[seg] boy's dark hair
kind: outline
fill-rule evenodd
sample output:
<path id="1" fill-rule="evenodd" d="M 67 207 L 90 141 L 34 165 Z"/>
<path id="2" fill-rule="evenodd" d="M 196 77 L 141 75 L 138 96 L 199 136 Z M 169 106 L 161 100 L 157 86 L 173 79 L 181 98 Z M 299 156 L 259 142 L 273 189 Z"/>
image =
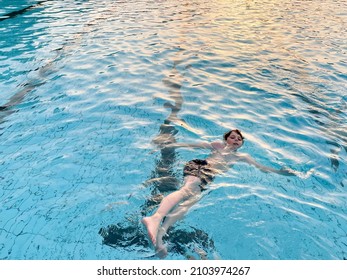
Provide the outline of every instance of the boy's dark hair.
<path id="1" fill-rule="evenodd" d="M 231 130 L 226 133 L 225 133 L 223 137 L 225 141 L 226 141 L 228 137 L 229 137 L 232 132 L 234 132 L 241 136 L 241 137 L 244 142 L 244 138 L 240 130 L 236 129 L 232 129 L 234 130 Z"/>

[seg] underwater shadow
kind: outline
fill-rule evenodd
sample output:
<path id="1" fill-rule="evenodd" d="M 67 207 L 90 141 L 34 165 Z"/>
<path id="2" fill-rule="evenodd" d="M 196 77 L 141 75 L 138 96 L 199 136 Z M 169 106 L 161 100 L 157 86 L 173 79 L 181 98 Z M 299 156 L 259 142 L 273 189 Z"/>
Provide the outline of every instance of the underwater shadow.
<path id="1" fill-rule="evenodd" d="M 152 142 L 160 148 L 160 157 L 156 164 L 149 180 L 144 183 L 145 186 L 151 188 L 151 195 L 143 204 L 140 210 L 141 216 L 145 217 L 158 206 L 166 193 L 177 190 L 180 186 L 181 182 L 175 177 L 174 166 L 176 162 L 177 153 L 175 148 L 163 148 L 163 144 L 168 144 L 177 142 L 175 136 L 178 132 L 174 123 L 185 123 L 183 119 L 178 119 L 177 115 L 181 108 L 183 103 L 183 99 L 180 92 L 183 76 L 176 70 L 176 62 L 171 72 L 170 78 L 164 79 L 163 82 L 169 89 L 169 96 L 175 101 L 174 105 L 168 102 L 163 106 L 171 110 L 170 114 L 161 125 L 158 134 Z M 187 259 L 206 259 L 215 255 L 216 250 L 213 241 L 207 233 L 197 228 L 184 226 L 184 229 L 176 225 L 168 230 L 168 235 L 163 238 L 164 242 L 168 242 L 168 249 L 170 253 L 175 253 L 183 256 Z M 124 221 L 101 228 L 99 232 L 103 239 L 102 244 L 116 248 L 121 248 L 130 250 L 132 246 L 136 246 L 137 252 L 148 252 L 148 248 L 152 248 L 152 245 L 147 236 L 147 232 L 138 219 L 133 219 L 125 217 Z M 148 258 L 156 258 L 155 253 Z"/>

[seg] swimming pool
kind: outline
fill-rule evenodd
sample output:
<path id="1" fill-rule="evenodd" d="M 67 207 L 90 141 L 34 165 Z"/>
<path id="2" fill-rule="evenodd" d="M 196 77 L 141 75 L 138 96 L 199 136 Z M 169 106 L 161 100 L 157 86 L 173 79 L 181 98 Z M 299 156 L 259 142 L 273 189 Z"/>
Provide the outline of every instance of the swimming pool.
<path id="1" fill-rule="evenodd" d="M 286 177 L 260 171 L 248 165 L 238 164 L 225 175 L 216 179 L 183 221 L 178 223 L 167 238 L 169 249 L 168 259 L 204 258 L 217 259 L 347 259 L 347 180 L 346 171 L 347 135 L 346 115 L 347 49 L 347 3 L 343 1 L 275 1 L 221 1 L 133 1 L 90 0 L 38 1 L 2 1 L 0 9 L 0 203 L 0 259 L 140 259 L 155 258 L 139 220 L 154 210 L 161 196 L 177 188 L 181 181 L 183 164 L 190 159 L 207 157 L 204 150 L 153 151 L 159 141 L 181 141 L 186 142 L 218 140 L 229 128 L 240 128 L 247 139 L 241 151 L 250 154 L 261 163 L 276 168 L 287 166 L 298 171 L 298 177 Z"/>

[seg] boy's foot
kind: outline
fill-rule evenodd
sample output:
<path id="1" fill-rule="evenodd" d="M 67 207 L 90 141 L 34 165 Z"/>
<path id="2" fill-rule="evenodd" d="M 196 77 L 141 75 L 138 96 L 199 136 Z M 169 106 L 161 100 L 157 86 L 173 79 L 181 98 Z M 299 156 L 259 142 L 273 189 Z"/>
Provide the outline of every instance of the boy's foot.
<path id="1" fill-rule="evenodd" d="M 167 255 L 167 249 L 165 245 L 163 245 L 159 247 L 156 247 L 156 254 L 160 259 L 164 259 Z"/>
<path id="2" fill-rule="evenodd" d="M 159 225 L 160 221 L 159 219 L 159 221 L 151 216 L 150 217 L 146 217 L 142 219 L 142 223 L 146 226 L 148 234 L 148 235 L 154 246 L 156 245 L 156 239 Z"/>
<path id="3" fill-rule="evenodd" d="M 156 250 L 156 254 L 159 258 L 164 259 L 167 255 L 167 249 L 163 242 L 163 238 L 166 234 L 166 232 L 164 228 L 160 228 L 159 230 L 158 228 L 157 239 Z"/>

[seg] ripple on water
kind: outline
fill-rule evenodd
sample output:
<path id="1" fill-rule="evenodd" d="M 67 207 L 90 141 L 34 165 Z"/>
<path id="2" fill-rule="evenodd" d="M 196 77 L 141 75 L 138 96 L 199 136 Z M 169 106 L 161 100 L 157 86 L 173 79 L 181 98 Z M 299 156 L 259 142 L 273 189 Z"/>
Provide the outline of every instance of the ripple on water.
<path id="1" fill-rule="evenodd" d="M 145 188 L 147 180 L 158 181 L 159 174 L 172 163 L 169 171 L 181 182 L 183 163 L 197 155 L 205 157 L 204 151 L 178 151 L 166 162 L 159 153 L 149 153 L 154 147 L 152 141 L 165 126 L 174 125 L 172 137 L 179 141 L 217 140 L 229 128 L 240 128 L 246 137 L 245 145 L 240 151 L 249 153 L 261 163 L 276 168 L 286 166 L 298 171 L 296 178 L 263 173 L 251 166 L 238 164 L 224 176 L 216 179 L 204 197 L 178 226 L 186 234 L 193 227 L 202 232 L 212 246 L 206 249 L 210 258 L 218 254 L 223 259 L 346 259 L 346 142 L 345 52 L 346 24 L 343 12 L 346 5 L 343 1 L 324 1 L 324 5 L 314 1 L 261 1 L 164 1 L 159 5 L 154 1 L 103 1 L 47 1 L 21 15 L 0 21 L 0 92 L 2 109 L 0 113 L 0 182 L 3 187 L 0 196 L 3 202 L 5 219 L 0 226 L 7 231 L 1 233 L 0 258 L 7 259 L 68 259 L 142 258 L 151 251 L 143 243 L 114 249 L 104 246 L 96 239 L 98 228 L 114 224 L 136 228 L 141 215 L 151 211 L 149 198 L 156 185 Z M 168 120 L 170 104 L 180 104 L 179 110 Z M 185 258 L 175 250 L 168 258 Z M 13 10 L 1 7 L 0 14 Z M 115 201 L 127 201 L 108 208 Z M 169 241 L 176 246 L 181 245 L 177 240 Z"/>

